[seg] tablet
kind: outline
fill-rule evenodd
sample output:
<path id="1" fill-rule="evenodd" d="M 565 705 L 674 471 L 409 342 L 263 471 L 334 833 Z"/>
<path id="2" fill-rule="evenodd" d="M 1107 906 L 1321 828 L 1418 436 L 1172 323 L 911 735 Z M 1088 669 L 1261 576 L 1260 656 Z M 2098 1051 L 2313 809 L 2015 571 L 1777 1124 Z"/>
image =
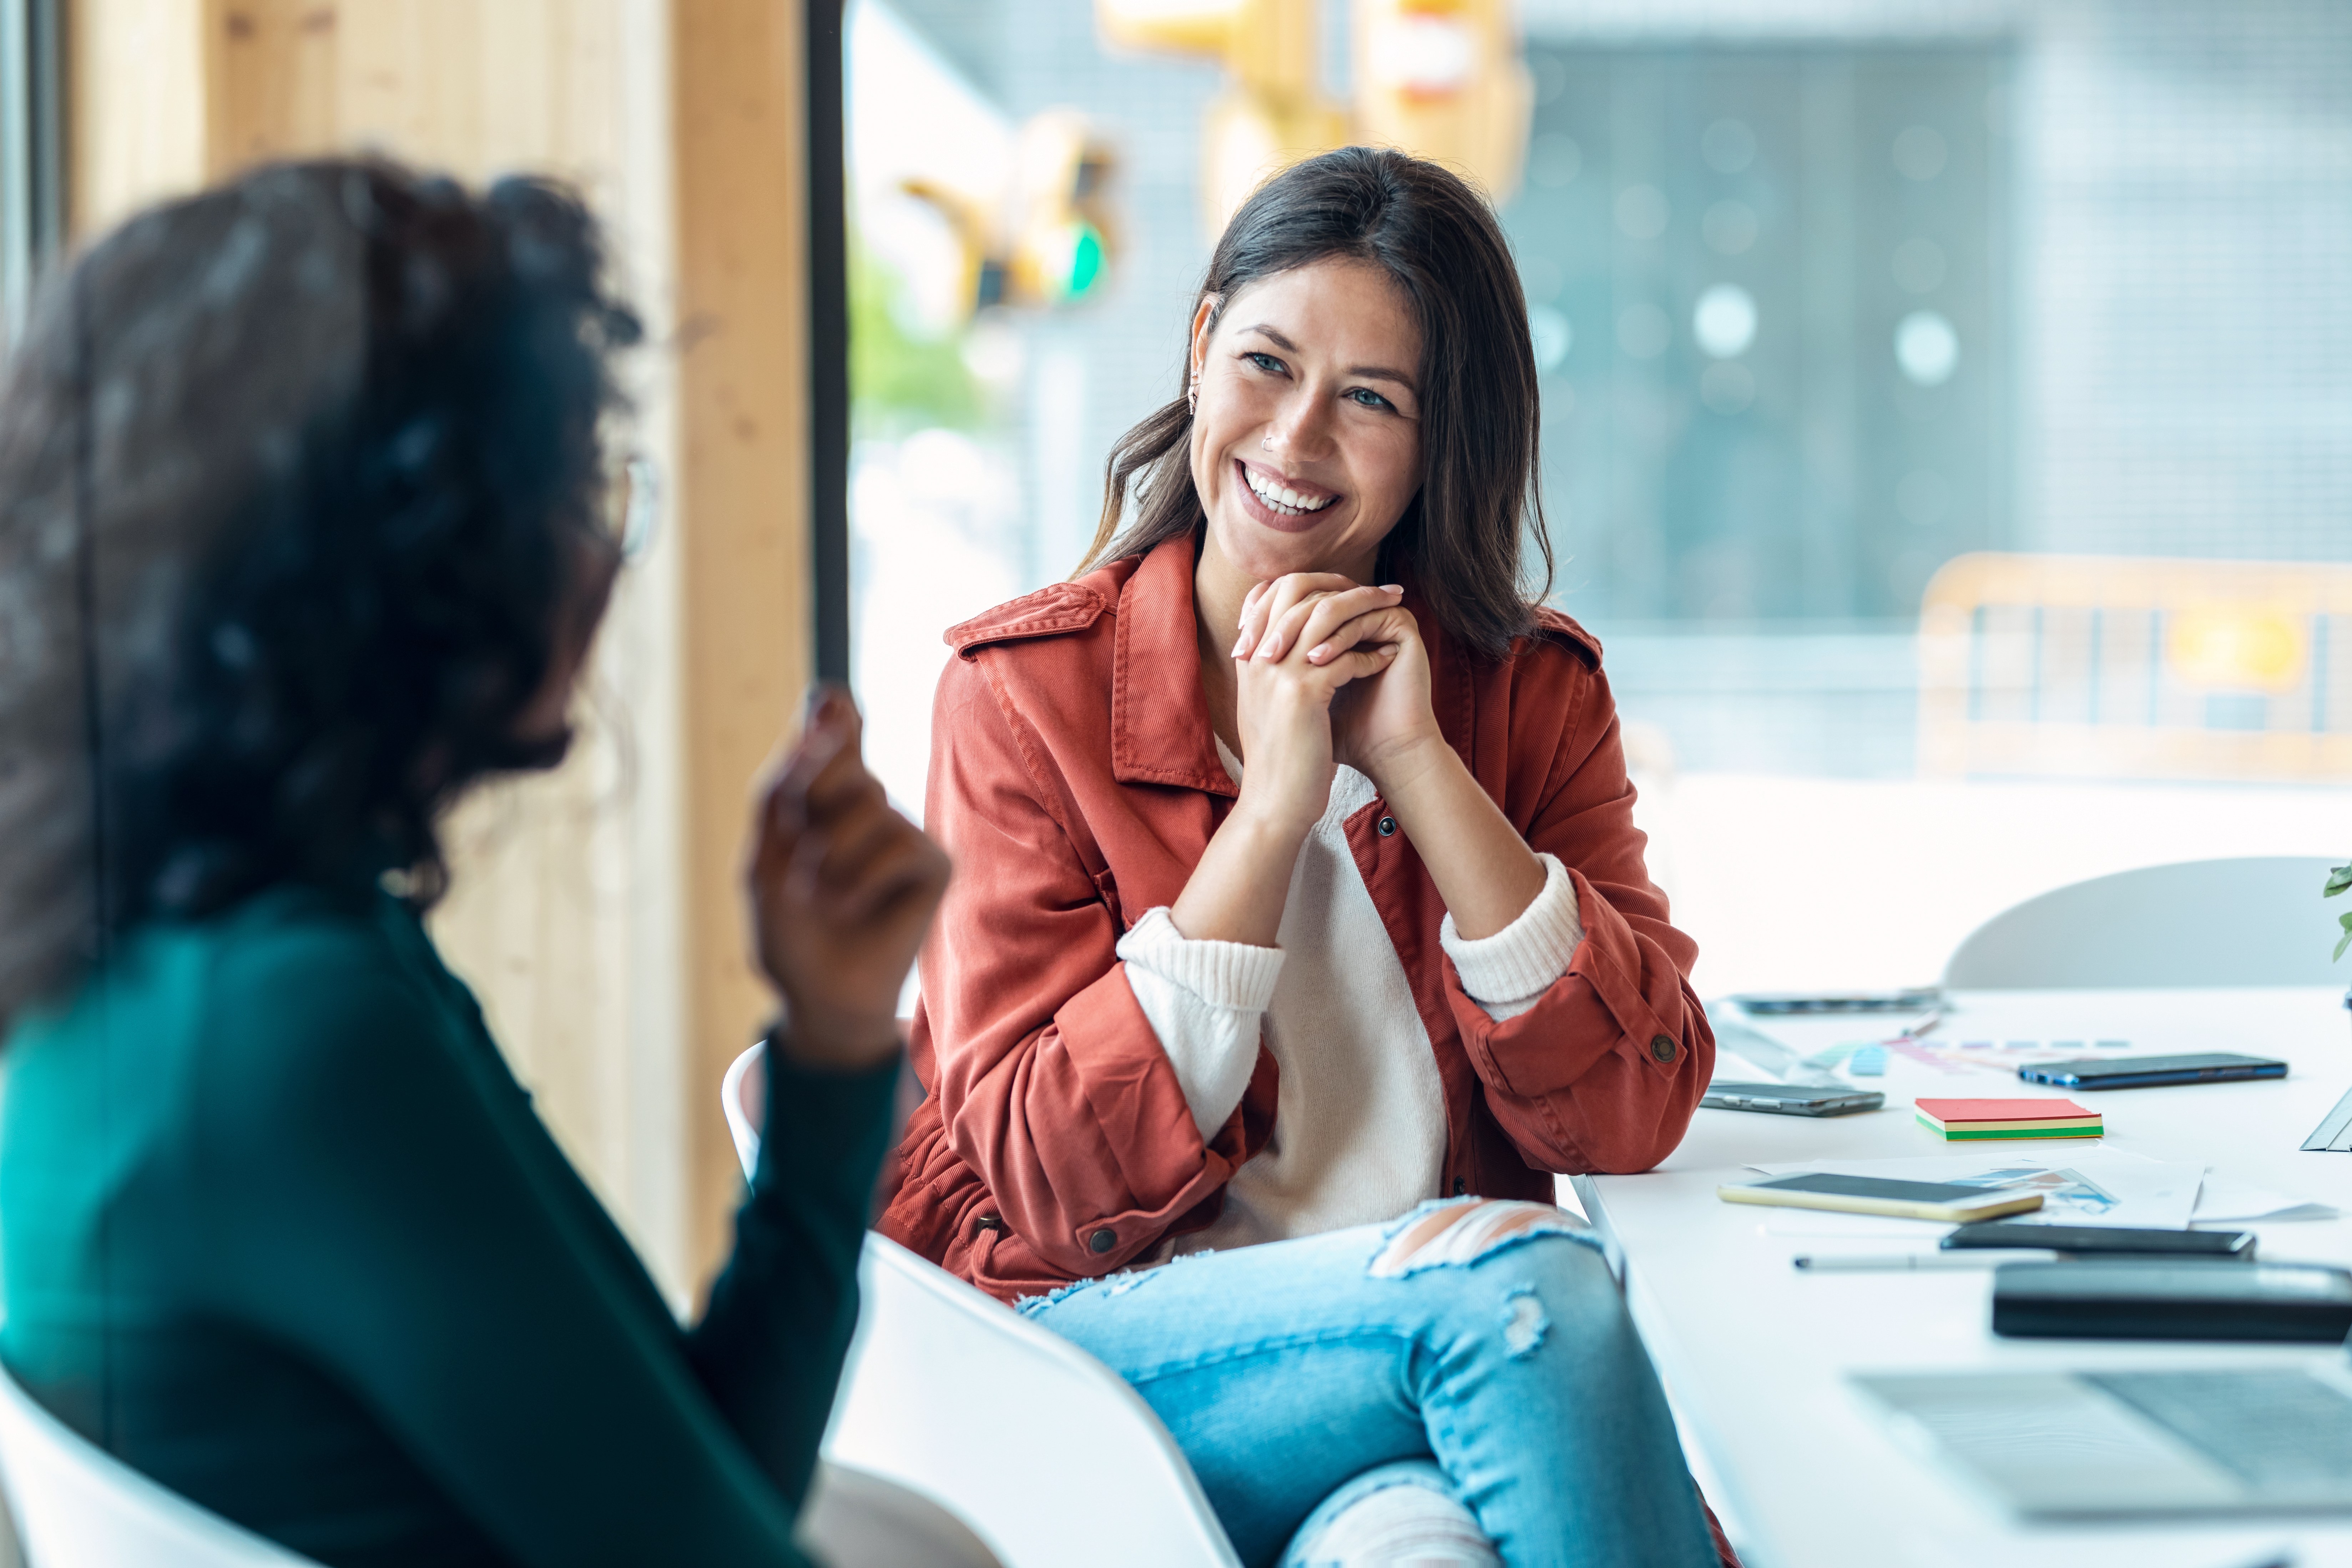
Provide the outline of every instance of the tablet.
<path id="1" fill-rule="evenodd" d="M 1727 1202 L 1815 1209 L 1963 1224 L 2039 1209 L 2044 1204 L 2042 1192 L 1917 1182 L 1812 1173 L 1784 1176 L 1764 1183 L 1718 1185 L 1718 1197 Z"/>

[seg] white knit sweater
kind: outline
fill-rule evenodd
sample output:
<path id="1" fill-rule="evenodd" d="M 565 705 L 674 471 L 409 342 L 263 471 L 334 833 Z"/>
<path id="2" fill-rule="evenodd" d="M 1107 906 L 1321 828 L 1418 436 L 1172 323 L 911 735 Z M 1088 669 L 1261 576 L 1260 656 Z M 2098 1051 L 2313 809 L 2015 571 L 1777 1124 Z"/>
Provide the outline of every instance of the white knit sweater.
<path id="1" fill-rule="evenodd" d="M 1174 1253 L 1252 1245 L 1388 1219 L 1439 1192 L 1445 1142 L 1444 1098 L 1431 1044 L 1403 969 L 1344 836 L 1346 820 L 1377 795 L 1366 774 L 1339 766 L 1326 811 L 1300 847 L 1275 949 L 1182 936 L 1164 906 L 1147 912 L 1118 943 L 1132 991 L 1169 1058 L 1204 1139 L 1224 1125 L 1248 1085 L 1262 1035 L 1280 1070 L 1276 1121 L 1268 1144 L 1229 1182 L 1223 1215 L 1205 1230 L 1179 1239 Z M 1582 936 L 1572 883 L 1559 861 L 1546 854 L 1544 889 L 1512 925 L 1486 939 L 1462 940 L 1448 914 L 1440 939 L 1468 994 L 1498 1020 L 1524 1012 L 1565 972 Z M 1221 742 L 1219 754 L 1238 782 L 1241 767 Z"/>

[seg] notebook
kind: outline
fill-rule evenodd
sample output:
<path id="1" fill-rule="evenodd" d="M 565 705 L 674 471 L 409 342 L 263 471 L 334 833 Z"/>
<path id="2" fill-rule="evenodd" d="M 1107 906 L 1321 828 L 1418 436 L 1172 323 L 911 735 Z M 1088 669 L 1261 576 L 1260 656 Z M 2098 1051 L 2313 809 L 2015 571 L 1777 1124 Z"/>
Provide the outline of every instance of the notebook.
<path id="1" fill-rule="evenodd" d="M 1914 1103 L 1918 1122 L 1948 1142 L 2002 1141 L 2058 1138 L 2097 1138 L 2103 1134 L 2103 1116 L 2067 1100 L 1920 1099 Z"/>

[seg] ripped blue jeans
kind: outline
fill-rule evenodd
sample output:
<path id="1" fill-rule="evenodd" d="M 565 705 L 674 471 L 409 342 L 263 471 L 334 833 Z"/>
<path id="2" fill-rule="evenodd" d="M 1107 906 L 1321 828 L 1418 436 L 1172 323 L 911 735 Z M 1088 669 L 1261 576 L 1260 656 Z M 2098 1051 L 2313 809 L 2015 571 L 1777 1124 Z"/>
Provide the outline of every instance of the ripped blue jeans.
<path id="1" fill-rule="evenodd" d="M 1711 1568 L 1717 1558 L 1662 1391 L 1597 1245 L 1567 1216 L 1538 1218 L 1518 1204 L 1483 1205 L 1519 1229 L 1496 1237 L 1494 1223 L 1426 1224 L 1445 1204 L 1426 1205 L 1392 1223 L 1181 1259 L 1164 1268 L 1108 1278 L 1024 1303 L 1024 1312 L 1118 1371 L 1156 1411 L 1187 1456 L 1244 1564 L 1274 1565 L 1318 1502 L 1357 1476 L 1401 1461 L 1433 1459 L 1510 1568 Z"/>

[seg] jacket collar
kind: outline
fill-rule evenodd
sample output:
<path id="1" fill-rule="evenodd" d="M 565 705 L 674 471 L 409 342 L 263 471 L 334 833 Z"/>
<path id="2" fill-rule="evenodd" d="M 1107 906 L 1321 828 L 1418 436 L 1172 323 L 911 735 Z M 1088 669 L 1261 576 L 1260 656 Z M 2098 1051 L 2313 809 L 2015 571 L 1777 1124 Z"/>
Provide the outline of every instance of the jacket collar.
<path id="1" fill-rule="evenodd" d="M 1218 759 L 1202 684 L 1193 588 L 1196 540 L 1191 533 L 1162 542 L 1147 554 L 1119 590 L 1115 637 L 1112 705 L 1112 768 L 1118 782 L 1176 785 L 1231 797 L 1239 792 Z"/>

